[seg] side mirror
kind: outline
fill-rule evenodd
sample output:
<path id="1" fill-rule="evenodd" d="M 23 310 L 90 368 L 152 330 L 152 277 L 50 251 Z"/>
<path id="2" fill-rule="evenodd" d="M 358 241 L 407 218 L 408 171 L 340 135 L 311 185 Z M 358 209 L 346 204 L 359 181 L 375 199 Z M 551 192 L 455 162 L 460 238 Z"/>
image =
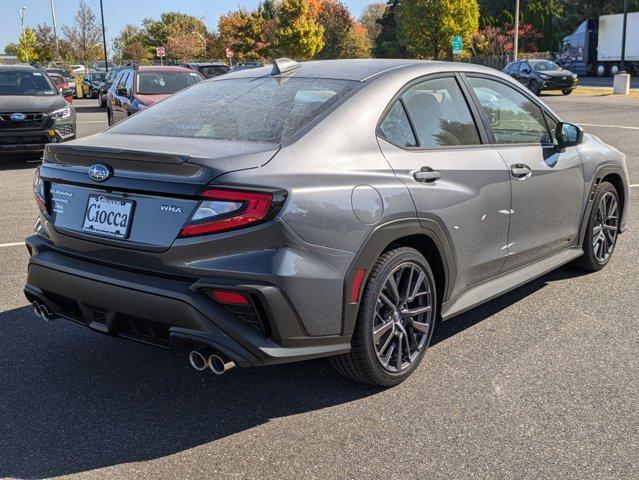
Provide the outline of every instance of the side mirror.
<path id="1" fill-rule="evenodd" d="M 558 147 L 561 149 L 578 145 L 583 141 L 583 129 L 577 125 L 564 122 L 559 122 L 556 128 L 555 135 Z"/>
<path id="2" fill-rule="evenodd" d="M 128 97 L 128 92 L 126 88 L 119 88 L 116 90 L 116 94 L 119 96 L 124 96 Z"/>

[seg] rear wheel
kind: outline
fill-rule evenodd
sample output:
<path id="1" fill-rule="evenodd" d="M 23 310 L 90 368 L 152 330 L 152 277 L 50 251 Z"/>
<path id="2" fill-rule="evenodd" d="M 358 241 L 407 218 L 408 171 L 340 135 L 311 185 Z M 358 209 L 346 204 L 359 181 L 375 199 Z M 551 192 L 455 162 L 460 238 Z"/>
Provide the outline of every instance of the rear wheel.
<path id="1" fill-rule="evenodd" d="M 573 89 L 563 89 L 562 92 L 563 95 L 570 95 L 573 91 Z"/>
<path id="2" fill-rule="evenodd" d="M 607 182 L 602 182 L 597 189 L 592 209 L 589 218 L 583 245 L 584 255 L 577 260 L 576 265 L 586 271 L 597 271 L 603 268 L 609 261 L 615 248 L 618 234 L 620 215 L 620 210 L 618 194 L 614 186 Z"/>
<path id="3" fill-rule="evenodd" d="M 416 249 L 400 247 L 387 252 L 380 257 L 371 271 L 364 290 L 352 339 L 352 348 L 350 353 L 330 358 L 331 362 L 338 372 L 352 380 L 379 386 L 393 386 L 405 380 L 419 365 L 430 342 L 435 322 L 437 306 L 435 284 L 432 272 L 425 258 Z"/>

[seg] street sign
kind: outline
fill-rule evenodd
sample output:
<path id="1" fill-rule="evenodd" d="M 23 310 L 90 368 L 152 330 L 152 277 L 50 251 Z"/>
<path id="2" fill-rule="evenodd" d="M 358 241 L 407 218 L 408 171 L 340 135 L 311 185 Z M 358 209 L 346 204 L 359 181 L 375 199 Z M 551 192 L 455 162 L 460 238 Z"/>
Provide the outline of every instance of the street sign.
<path id="1" fill-rule="evenodd" d="M 452 39 L 452 52 L 454 55 L 462 53 L 462 46 L 463 48 L 462 40 L 462 36 L 460 35 L 454 35 Z"/>
<path id="2" fill-rule="evenodd" d="M 229 49 L 231 48 L 226 48 L 226 57 L 230 59 L 233 58 L 234 54 L 233 50 Z"/>
<path id="3" fill-rule="evenodd" d="M 160 47 L 156 47 L 156 56 L 161 58 L 166 56 L 165 47 L 161 46 Z"/>

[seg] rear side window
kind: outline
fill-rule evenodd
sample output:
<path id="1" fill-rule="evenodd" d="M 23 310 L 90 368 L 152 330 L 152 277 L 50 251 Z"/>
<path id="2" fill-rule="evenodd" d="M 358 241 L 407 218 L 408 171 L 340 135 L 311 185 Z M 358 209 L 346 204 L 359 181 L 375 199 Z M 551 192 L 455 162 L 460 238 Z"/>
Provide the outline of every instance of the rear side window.
<path id="1" fill-rule="evenodd" d="M 200 73 L 206 78 L 211 78 L 222 75 L 229 72 L 230 68 L 226 66 L 208 66 L 200 68 Z"/>
<path id="2" fill-rule="evenodd" d="M 192 87 L 176 94 L 111 128 L 110 132 L 129 134 L 169 136 L 274 143 L 281 143 L 294 135 L 360 85 L 357 81 L 328 79 L 267 77 L 222 79 L 198 83 Z"/>
<path id="3" fill-rule="evenodd" d="M 380 126 L 380 129 L 385 139 L 397 146 L 404 147 L 413 147 L 417 144 L 409 121 L 402 103 L 398 100 L 394 104 Z"/>
<path id="4" fill-rule="evenodd" d="M 481 143 L 477 129 L 465 99 L 454 77 L 446 77 L 427 80 L 410 88 L 401 96 L 414 127 L 420 147 L 426 147 L 477 145 Z"/>
<path id="5" fill-rule="evenodd" d="M 475 77 L 468 77 L 469 82 L 480 102 L 489 120 L 496 142 L 500 144 L 535 143 L 553 143 L 550 135 L 541 109 L 527 97 L 513 88 L 503 83 L 493 80 Z"/>

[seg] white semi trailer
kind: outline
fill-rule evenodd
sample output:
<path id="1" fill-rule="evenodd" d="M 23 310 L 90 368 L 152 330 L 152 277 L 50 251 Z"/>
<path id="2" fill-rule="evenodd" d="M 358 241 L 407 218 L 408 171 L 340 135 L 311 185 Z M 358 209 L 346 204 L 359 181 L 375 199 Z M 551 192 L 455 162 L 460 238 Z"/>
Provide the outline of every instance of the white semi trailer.
<path id="1" fill-rule="evenodd" d="M 619 72 L 621 61 L 621 52 L 623 25 L 623 14 L 603 15 L 597 20 L 585 20 L 574 33 L 564 38 L 562 51 L 558 59 L 565 67 L 581 75 L 593 75 L 602 76 L 613 75 Z M 632 12 L 627 15 L 626 43 L 625 54 L 626 69 L 632 73 L 639 74 L 639 12 Z"/>

